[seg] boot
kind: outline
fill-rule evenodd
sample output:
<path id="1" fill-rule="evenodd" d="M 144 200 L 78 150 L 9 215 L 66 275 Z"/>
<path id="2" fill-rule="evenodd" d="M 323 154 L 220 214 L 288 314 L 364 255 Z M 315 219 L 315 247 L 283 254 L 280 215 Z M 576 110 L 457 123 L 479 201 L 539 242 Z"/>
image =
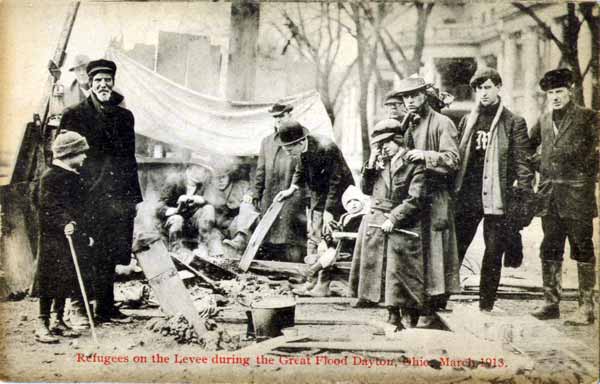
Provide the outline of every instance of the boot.
<path id="1" fill-rule="evenodd" d="M 331 292 L 329 288 L 331 281 L 331 277 L 329 271 L 323 270 L 318 273 L 317 283 L 308 293 L 308 295 L 314 297 L 326 297 L 331 296 Z"/>
<path id="2" fill-rule="evenodd" d="M 560 313 L 559 304 L 562 291 L 562 261 L 554 261 L 542 260 L 542 269 L 543 289 L 545 301 L 544 305 L 530 314 L 540 320 L 556 319 L 560 317 Z"/>
<path id="3" fill-rule="evenodd" d="M 227 239 L 223 240 L 223 244 L 227 245 L 231 247 L 235 250 L 239 252 L 241 252 L 245 250 L 246 246 L 246 235 L 240 232 L 238 232 L 233 239 Z"/>
<path id="4" fill-rule="evenodd" d="M 596 283 L 596 275 L 594 263 L 584 263 L 578 262 L 577 265 L 578 269 L 579 291 L 579 306 L 576 312 L 567 319 L 564 323 L 566 325 L 589 325 L 594 323 L 595 318 L 594 311 L 593 290 Z"/>
<path id="5" fill-rule="evenodd" d="M 393 325 L 397 326 L 399 328 L 404 328 L 402 325 L 401 321 L 402 317 L 400 312 L 400 308 L 396 306 L 389 306 L 387 307 L 386 307 L 388 311 L 388 317 L 386 322 Z"/>
<path id="6" fill-rule="evenodd" d="M 38 321 L 38 325 L 35 331 L 35 338 L 37 342 L 50 344 L 59 342 L 59 339 L 53 336 L 49 328 L 50 319 L 47 317 L 40 317 Z"/>
<path id="7" fill-rule="evenodd" d="M 414 308 L 405 308 L 402 310 L 403 316 L 403 325 L 407 328 L 416 328 L 418 324 L 420 315 L 418 309 Z"/>
<path id="8" fill-rule="evenodd" d="M 81 334 L 67 325 L 64 321 L 63 316 L 58 316 L 50 328 L 50 331 L 55 335 L 71 338 L 75 338 L 80 336 Z"/>
<path id="9" fill-rule="evenodd" d="M 71 326 L 73 330 L 84 330 L 89 328 L 90 326 L 86 311 L 82 300 L 72 299 L 71 302 L 71 306 L 69 314 L 69 319 Z"/>
<path id="10" fill-rule="evenodd" d="M 313 276 L 309 276 L 311 277 L 307 277 L 306 281 L 301 287 L 295 288 L 291 291 L 295 294 L 301 296 L 308 296 L 308 292 L 314 288 L 317 282 L 317 279 Z"/>

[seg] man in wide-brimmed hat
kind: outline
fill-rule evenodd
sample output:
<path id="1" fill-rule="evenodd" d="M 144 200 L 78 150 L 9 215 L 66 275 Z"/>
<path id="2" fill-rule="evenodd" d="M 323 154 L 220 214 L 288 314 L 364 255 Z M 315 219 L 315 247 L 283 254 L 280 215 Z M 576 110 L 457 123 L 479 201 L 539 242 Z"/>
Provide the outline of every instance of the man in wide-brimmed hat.
<path id="1" fill-rule="evenodd" d="M 593 324 L 595 319 L 593 291 L 596 282 L 595 257 L 592 239 L 593 231 L 593 218 L 597 216 L 597 208 L 595 196 L 595 184 L 598 174 L 598 147 L 600 120 L 598 112 L 576 105 L 572 96 L 573 74 L 569 69 L 563 68 L 546 72 L 539 83 L 541 90 L 545 92 L 550 110 L 542 115 L 531 131 L 530 138 L 533 146 L 541 153 L 539 166 L 540 178 L 538 192 L 543 201 L 542 226 L 544 233 L 540 251 L 545 304 L 532 314 L 539 319 L 554 319 L 560 316 L 561 275 L 565 241 L 568 237 L 571 251 L 570 255 L 577 263 L 579 286 L 579 308 L 564 324 L 583 325 Z"/>
<path id="2" fill-rule="evenodd" d="M 519 231 L 527 222 L 516 224 L 525 217 L 525 211 L 518 213 L 518 218 L 509 214 L 515 205 L 520 203 L 516 197 L 532 191 L 533 172 L 528 158 L 531 154 L 526 122 L 522 117 L 513 113 L 503 105 L 500 95 L 503 80 L 495 69 L 484 67 L 478 68 L 469 83 L 476 96 L 476 106 L 470 114 L 462 118 L 459 125 L 461 136 L 459 147 L 461 158 L 461 166 L 454 182 L 456 197 L 456 221 L 459 256 L 461 264 L 480 223 L 483 219 L 483 235 L 485 246 L 482 262 L 479 306 L 482 311 L 492 311 L 501 274 L 503 254 L 506 264 L 515 247 L 522 246 Z"/>
<path id="3" fill-rule="evenodd" d="M 348 186 L 354 184 L 352 174 L 338 146 L 330 139 L 323 136 L 309 134 L 308 130 L 297 121 L 292 120 L 282 124 L 279 130 L 279 138 L 284 150 L 291 156 L 299 158 L 290 186 L 277 194 L 276 199 L 283 200 L 292 197 L 301 188 L 306 186 L 310 195 L 309 228 L 307 247 L 308 254 L 316 253 L 322 231 L 329 228 L 329 223 L 335 218 L 339 217 L 344 211 L 341 200 L 341 196 Z"/>
<path id="4" fill-rule="evenodd" d="M 136 205 L 142 201 L 142 195 L 138 178 L 135 145 L 134 117 L 132 112 L 118 105 L 124 98 L 113 92 L 117 67 L 113 61 L 102 59 L 88 62 L 86 70 L 91 86 L 91 94 L 80 103 L 64 110 L 60 125 L 60 129 L 78 132 L 87 139 L 90 147 L 87 160 L 81 171 L 83 178 L 87 183 L 91 225 L 94 229 L 96 273 L 95 285 L 96 295 L 96 316 L 98 322 L 128 321 L 127 317 L 114 306 L 114 289 L 115 266 L 119 264 L 128 265 L 131 260 L 131 253 L 134 219 L 136 215 Z"/>
<path id="5" fill-rule="evenodd" d="M 89 80 L 86 68 L 91 59 L 86 54 L 79 54 L 74 57 L 69 66 L 68 70 L 74 74 L 75 78 L 71 84 L 65 90 L 64 96 L 63 98 L 65 107 L 76 105 L 88 97 L 91 91 L 90 88 Z"/>
<path id="6" fill-rule="evenodd" d="M 264 215 L 273 202 L 276 194 L 290 185 L 295 168 L 299 159 L 291 156 L 282 148 L 278 132 L 279 127 L 281 123 L 290 119 L 293 109 L 293 105 L 277 102 L 268 111 L 273 118 L 274 124 L 273 132 L 262 139 L 260 148 L 255 176 L 249 192 L 243 199 L 249 203 L 254 202 L 260 211 Z M 304 201 L 305 195 L 305 188 L 301 188 L 295 195 L 290 198 L 286 204 L 286 209 L 281 212 L 279 218 L 273 224 L 263 242 L 262 248 L 266 258 L 274 258 L 284 261 L 301 262 L 306 253 L 306 210 Z"/>
<path id="7" fill-rule="evenodd" d="M 424 213 L 423 225 L 424 231 L 425 268 L 427 285 L 426 292 L 429 297 L 429 306 L 432 311 L 443 305 L 447 294 L 460 292 L 459 267 L 451 193 L 453 177 L 459 167 L 458 133 L 454 124 L 449 118 L 433 110 L 428 102 L 427 90 L 431 85 L 418 75 L 403 79 L 400 83 L 397 91 L 409 113 L 407 117 L 410 122 L 405 137 L 409 146 L 413 148 L 406 155 L 407 160 L 424 164 L 427 177 L 430 202 L 429 207 Z"/>

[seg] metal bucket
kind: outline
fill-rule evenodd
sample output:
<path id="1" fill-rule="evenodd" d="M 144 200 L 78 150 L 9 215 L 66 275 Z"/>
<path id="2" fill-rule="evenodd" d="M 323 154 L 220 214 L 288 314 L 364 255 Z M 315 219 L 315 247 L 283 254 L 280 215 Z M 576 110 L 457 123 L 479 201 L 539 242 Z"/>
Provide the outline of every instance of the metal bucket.
<path id="1" fill-rule="evenodd" d="M 253 302 L 251 306 L 252 320 L 255 335 L 257 339 L 275 337 L 282 335 L 281 329 L 295 325 L 295 302 L 293 298 L 284 296 L 272 296 L 266 297 L 260 300 Z"/>

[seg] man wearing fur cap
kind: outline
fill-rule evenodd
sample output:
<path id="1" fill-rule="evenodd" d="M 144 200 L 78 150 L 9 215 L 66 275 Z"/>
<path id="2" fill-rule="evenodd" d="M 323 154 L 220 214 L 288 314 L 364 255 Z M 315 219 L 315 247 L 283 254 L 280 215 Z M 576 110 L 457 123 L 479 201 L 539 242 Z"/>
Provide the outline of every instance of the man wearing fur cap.
<path id="1" fill-rule="evenodd" d="M 455 188 L 457 205 L 456 218 L 458 249 L 461 263 L 482 219 L 485 249 L 482 261 L 479 308 L 484 311 L 491 311 L 494 305 L 498 285 L 500 280 L 503 254 L 508 253 L 513 241 L 520 241 L 519 227 L 515 233 L 509 212 L 509 205 L 518 203 L 513 197 L 513 182 L 517 182 L 517 189 L 532 191 L 533 173 L 529 164 L 530 148 L 525 120 L 507 109 L 503 104 L 499 94 L 503 83 L 497 70 L 483 67 L 477 70 L 469 82 L 477 97 L 477 104 L 474 110 L 462 119 L 459 125 L 461 135 L 459 147 L 462 163 L 455 180 Z"/>
<path id="2" fill-rule="evenodd" d="M 564 323 L 572 325 L 586 325 L 593 324 L 595 319 L 593 296 L 593 290 L 596 282 L 595 257 L 592 239 L 593 229 L 592 219 L 597 216 L 597 207 L 595 197 L 595 184 L 598 173 L 600 116 L 597 112 L 577 105 L 572 99 L 573 73 L 565 68 L 548 71 L 539 82 L 540 87 L 546 94 L 550 110 L 542 115 L 530 133 L 531 144 L 541 152 L 539 165 L 540 179 L 538 190 L 543 202 L 543 209 L 541 213 L 544 236 L 541 246 L 540 255 L 542 262 L 542 275 L 545 304 L 532 315 L 542 320 L 559 318 L 560 314 L 559 305 L 561 289 L 561 275 L 565 241 L 568 237 L 571 251 L 571 258 L 577 261 L 579 288 L 579 309 Z"/>

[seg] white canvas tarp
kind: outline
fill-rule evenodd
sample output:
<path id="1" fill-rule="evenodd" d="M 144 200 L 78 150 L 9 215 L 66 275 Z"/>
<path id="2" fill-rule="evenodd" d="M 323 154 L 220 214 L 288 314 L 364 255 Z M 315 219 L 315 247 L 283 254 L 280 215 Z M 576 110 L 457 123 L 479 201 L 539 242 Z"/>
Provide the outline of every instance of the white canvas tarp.
<path id="1" fill-rule="evenodd" d="M 135 117 L 135 129 L 137 133 L 156 140 L 197 151 L 206 151 L 234 156 L 243 156 L 256 155 L 260 147 L 261 139 L 273 131 L 273 119 L 267 111 L 272 103 L 257 103 L 233 102 L 204 95 L 184 87 L 150 70 L 118 51 L 111 49 L 106 56 L 117 63 L 116 86 L 125 97 L 126 107 L 132 111 Z M 313 132 L 333 138 L 332 126 L 318 93 L 313 91 L 285 98 L 285 102 L 294 105 L 293 117 Z"/>

